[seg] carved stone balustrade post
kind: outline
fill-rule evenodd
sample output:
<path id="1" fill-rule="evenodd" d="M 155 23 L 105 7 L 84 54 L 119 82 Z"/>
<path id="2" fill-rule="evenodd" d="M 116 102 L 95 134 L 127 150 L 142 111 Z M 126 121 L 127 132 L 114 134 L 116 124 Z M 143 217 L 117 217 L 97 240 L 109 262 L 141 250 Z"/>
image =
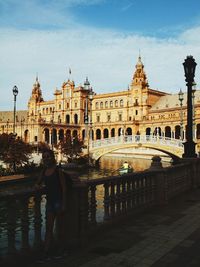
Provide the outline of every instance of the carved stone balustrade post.
<path id="1" fill-rule="evenodd" d="M 91 224 L 95 226 L 96 224 L 96 210 L 97 206 L 96 195 L 96 185 L 91 185 L 90 188 L 90 195 L 89 206 L 90 220 Z"/>
<path id="2" fill-rule="evenodd" d="M 72 187 L 72 188 L 67 190 L 66 195 L 67 193 L 66 202 L 66 214 L 65 218 L 66 230 L 66 246 L 73 247 L 81 246 L 85 244 L 87 241 L 88 218 L 88 187 L 86 183 L 82 182 L 81 182 L 78 178 L 76 182 Z"/>
<path id="3" fill-rule="evenodd" d="M 111 183 L 108 182 L 104 183 L 104 220 L 109 220 L 110 218 L 110 211 L 109 206 L 110 208 L 110 203 L 109 188 L 110 184 Z"/>
<path id="4" fill-rule="evenodd" d="M 7 203 L 8 207 L 8 212 L 7 225 L 7 229 L 8 247 L 8 255 L 11 255 L 16 254 L 16 246 L 15 248 L 16 240 L 16 202 L 14 198 L 9 198 Z"/>
<path id="5" fill-rule="evenodd" d="M 21 209 L 22 207 L 21 214 L 21 234 L 22 240 L 21 251 L 22 253 L 26 253 L 29 249 L 29 216 L 28 211 L 29 197 L 27 196 L 23 197 L 20 199 L 21 203 Z"/>

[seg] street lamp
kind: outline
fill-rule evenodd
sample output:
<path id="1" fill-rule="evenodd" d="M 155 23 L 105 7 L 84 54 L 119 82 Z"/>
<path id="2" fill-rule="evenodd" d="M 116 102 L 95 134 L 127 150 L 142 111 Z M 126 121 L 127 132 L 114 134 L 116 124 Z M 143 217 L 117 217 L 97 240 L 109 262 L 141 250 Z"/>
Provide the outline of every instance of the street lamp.
<path id="1" fill-rule="evenodd" d="M 192 91 L 192 108 L 193 106 L 192 111 L 193 125 L 193 139 L 197 138 L 196 137 L 195 130 L 195 96 L 196 88 L 196 84 L 197 83 L 193 82 Z"/>
<path id="2" fill-rule="evenodd" d="M 89 96 L 90 109 L 90 113 L 89 126 L 89 141 L 88 148 L 89 146 L 92 141 L 92 104 L 94 92 L 93 91 L 91 86 L 88 96 Z"/>
<path id="3" fill-rule="evenodd" d="M 90 143 L 92 140 L 92 102 L 94 93 L 91 86 L 90 85 L 90 81 L 89 83 L 88 77 L 86 77 L 86 81 L 84 83 L 84 89 L 86 92 L 85 110 L 84 122 L 86 126 L 85 133 L 85 135 L 87 143 L 87 147 L 88 163 L 90 166 L 90 158 L 89 153 L 90 153 L 89 149 Z"/>
<path id="4" fill-rule="evenodd" d="M 195 152 L 195 147 L 196 145 L 193 140 L 193 113 L 192 94 L 192 89 L 194 81 L 195 71 L 196 66 L 197 64 L 194 59 L 193 56 L 187 56 L 183 64 L 184 68 L 185 75 L 186 79 L 185 78 L 187 89 L 187 122 L 186 137 L 186 141 L 184 144 L 184 152 L 183 157 L 186 158 L 196 158 L 197 156 Z"/>
<path id="5" fill-rule="evenodd" d="M 180 137 L 182 141 L 183 139 L 183 108 L 182 110 L 183 105 L 183 101 L 184 97 L 183 97 L 184 95 L 181 89 L 180 90 L 178 94 L 180 103 L 181 110 L 180 113 Z"/>
<path id="6" fill-rule="evenodd" d="M 54 122 L 54 106 L 52 110 L 51 126 L 51 139 L 52 151 L 54 148 L 54 130 L 53 132 L 54 128 L 53 130 Z"/>
<path id="7" fill-rule="evenodd" d="M 15 134 L 15 129 L 16 115 L 16 98 L 18 94 L 18 89 L 16 85 L 14 86 L 12 92 L 13 90 L 14 100 L 14 116 L 13 131 L 14 136 Z"/>

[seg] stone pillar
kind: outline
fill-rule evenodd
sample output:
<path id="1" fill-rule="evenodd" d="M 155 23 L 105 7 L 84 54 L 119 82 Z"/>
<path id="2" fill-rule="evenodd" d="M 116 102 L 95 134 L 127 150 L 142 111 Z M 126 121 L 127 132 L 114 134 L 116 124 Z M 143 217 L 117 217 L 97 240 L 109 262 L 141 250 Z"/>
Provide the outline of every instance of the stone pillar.
<path id="1" fill-rule="evenodd" d="M 153 156 L 152 158 L 152 162 L 150 167 L 149 170 L 158 170 L 163 168 L 160 156 Z"/>
<path id="2" fill-rule="evenodd" d="M 68 188 L 67 193 L 67 200 L 66 206 L 67 206 L 65 222 L 66 222 L 66 246 L 70 248 L 75 247 L 79 247 L 83 245 L 87 242 L 87 235 L 88 213 L 88 193 L 87 184 L 83 182 L 80 181 L 79 178 L 73 177 L 70 175 L 73 183 L 71 188 Z M 68 179 L 68 177 L 65 178 Z"/>

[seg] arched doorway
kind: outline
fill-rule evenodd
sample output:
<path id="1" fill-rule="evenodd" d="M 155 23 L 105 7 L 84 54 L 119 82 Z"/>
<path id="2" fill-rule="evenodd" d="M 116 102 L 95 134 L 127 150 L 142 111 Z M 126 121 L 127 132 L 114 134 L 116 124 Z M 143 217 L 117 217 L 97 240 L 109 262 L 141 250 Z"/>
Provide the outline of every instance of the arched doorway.
<path id="1" fill-rule="evenodd" d="M 66 115 L 66 124 L 69 124 L 70 122 L 70 115 Z"/>
<path id="2" fill-rule="evenodd" d="M 109 133 L 107 127 L 105 130 L 104 128 L 103 134 L 103 138 L 108 138 L 109 137 Z"/>
<path id="3" fill-rule="evenodd" d="M 113 127 L 111 130 L 111 137 L 115 137 L 115 129 Z"/>
<path id="4" fill-rule="evenodd" d="M 50 143 L 49 130 L 50 129 L 46 128 L 44 130 L 44 142 L 48 144 Z"/>
<path id="5" fill-rule="evenodd" d="M 132 130 L 129 126 L 126 130 L 126 135 L 132 135 Z"/>
<path id="6" fill-rule="evenodd" d="M 165 137 L 167 137 L 171 138 L 171 127 L 170 126 L 166 126 L 165 129 Z"/>
<path id="7" fill-rule="evenodd" d="M 59 141 L 63 141 L 64 139 L 64 131 L 65 130 L 61 129 L 59 131 Z"/>
<path id="8" fill-rule="evenodd" d="M 197 139 L 200 139 L 200 124 L 197 124 L 197 129 L 196 127 L 197 133 L 196 132 L 197 135 Z"/>
<path id="9" fill-rule="evenodd" d="M 101 131 L 102 130 L 98 129 L 96 131 L 96 139 L 101 139 Z"/>
<path id="10" fill-rule="evenodd" d="M 78 124 L 78 115 L 76 113 L 74 116 L 74 123 L 77 124 Z"/>
<path id="11" fill-rule="evenodd" d="M 180 133 L 180 125 L 176 125 L 175 128 L 175 139 L 180 139 L 181 134 Z"/>

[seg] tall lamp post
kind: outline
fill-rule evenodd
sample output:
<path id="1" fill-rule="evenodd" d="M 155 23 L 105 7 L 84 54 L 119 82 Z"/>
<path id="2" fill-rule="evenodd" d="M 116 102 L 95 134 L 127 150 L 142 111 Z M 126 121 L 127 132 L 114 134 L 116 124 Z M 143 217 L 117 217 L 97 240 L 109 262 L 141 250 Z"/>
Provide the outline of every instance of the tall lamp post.
<path id="1" fill-rule="evenodd" d="M 187 56 L 183 64 L 184 68 L 185 75 L 186 79 L 185 78 L 187 89 L 187 122 L 186 137 L 186 141 L 184 144 L 184 152 L 183 157 L 186 158 L 196 158 L 197 156 L 197 154 L 195 152 L 195 147 L 196 145 L 193 140 L 193 113 L 192 94 L 192 88 L 194 83 L 195 69 L 197 64 L 194 59 L 193 56 Z"/>
<path id="2" fill-rule="evenodd" d="M 183 108 L 182 110 L 183 104 L 183 98 L 184 100 L 183 95 L 184 95 L 181 89 L 180 90 L 178 94 L 180 103 L 181 110 L 180 111 L 180 139 L 183 140 Z"/>
<path id="3" fill-rule="evenodd" d="M 54 127 L 53 129 L 54 123 L 54 106 L 52 110 L 51 126 L 51 142 L 52 150 L 54 150 Z"/>
<path id="4" fill-rule="evenodd" d="M 196 137 L 195 130 L 195 96 L 196 88 L 196 84 L 194 81 L 192 88 L 192 107 L 193 107 L 192 111 L 193 123 L 193 139 L 197 138 Z"/>
<path id="5" fill-rule="evenodd" d="M 89 157 L 90 149 L 89 151 L 90 142 L 92 139 L 92 107 L 93 93 L 94 95 L 91 85 L 90 87 L 90 82 L 88 81 L 88 77 L 86 77 L 86 81 L 84 83 L 84 88 L 87 94 L 86 93 L 85 110 L 84 122 L 86 127 L 85 131 L 85 135 L 87 143 L 87 147 L 88 163 L 90 166 L 90 155 Z"/>
<path id="6" fill-rule="evenodd" d="M 14 86 L 12 92 L 13 90 L 14 100 L 14 115 L 13 113 L 14 117 L 13 130 L 13 134 L 15 135 L 16 134 L 15 131 L 16 117 L 16 98 L 18 94 L 18 89 L 16 85 Z"/>
<path id="7" fill-rule="evenodd" d="M 90 145 L 92 142 L 92 136 L 93 138 L 92 133 L 92 104 L 94 92 L 93 91 L 91 86 L 88 96 L 89 96 L 90 110 L 89 125 L 89 130 L 88 145 L 88 150 L 89 164 L 91 164 L 89 154 L 89 149 Z"/>

